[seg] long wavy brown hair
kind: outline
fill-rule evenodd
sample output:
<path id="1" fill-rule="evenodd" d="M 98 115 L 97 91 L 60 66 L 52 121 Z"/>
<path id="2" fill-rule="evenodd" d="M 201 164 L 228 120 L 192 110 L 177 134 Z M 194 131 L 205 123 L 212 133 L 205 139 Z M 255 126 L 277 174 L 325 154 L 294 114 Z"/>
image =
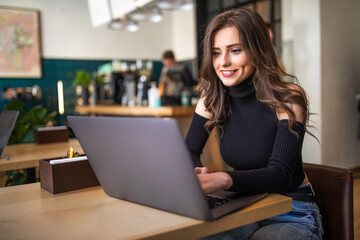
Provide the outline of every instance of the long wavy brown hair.
<path id="1" fill-rule="evenodd" d="M 296 122 L 295 112 L 289 106 L 289 104 L 298 104 L 301 108 L 303 112 L 303 123 L 306 131 L 308 132 L 306 128 L 309 118 L 308 102 L 305 93 L 300 86 L 296 87 L 290 87 L 297 85 L 286 82 L 282 80 L 284 76 L 289 76 L 293 78 L 297 81 L 295 77 L 284 72 L 280 67 L 268 32 L 267 25 L 259 14 L 252 10 L 242 8 L 227 11 L 218 15 L 211 21 L 207 27 L 203 43 L 203 52 L 202 65 L 200 69 L 200 90 L 204 99 L 205 108 L 212 116 L 204 126 L 209 133 L 212 128 L 216 126 L 221 128 L 220 122 L 226 120 L 229 116 L 231 112 L 229 102 L 228 87 L 224 86 L 214 70 L 212 63 L 212 52 L 214 36 L 219 30 L 229 26 L 233 26 L 237 28 L 243 48 L 249 61 L 255 68 L 252 80 L 256 91 L 256 96 L 258 100 L 268 105 L 273 112 L 284 111 L 289 115 L 288 127 L 293 133 L 292 127 Z"/>

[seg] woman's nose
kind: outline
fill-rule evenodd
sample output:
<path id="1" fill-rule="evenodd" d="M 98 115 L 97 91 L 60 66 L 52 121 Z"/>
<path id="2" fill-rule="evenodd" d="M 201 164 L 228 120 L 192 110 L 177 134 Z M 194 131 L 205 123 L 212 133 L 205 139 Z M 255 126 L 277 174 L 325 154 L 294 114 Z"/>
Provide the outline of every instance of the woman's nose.
<path id="1" fill-rule="evenodd" d="M 221 62 L 220 63 L 222 67 L 227 67 L 231 65 L 231 61 L 227 53 L 224 53 L 221 58 Z"/>

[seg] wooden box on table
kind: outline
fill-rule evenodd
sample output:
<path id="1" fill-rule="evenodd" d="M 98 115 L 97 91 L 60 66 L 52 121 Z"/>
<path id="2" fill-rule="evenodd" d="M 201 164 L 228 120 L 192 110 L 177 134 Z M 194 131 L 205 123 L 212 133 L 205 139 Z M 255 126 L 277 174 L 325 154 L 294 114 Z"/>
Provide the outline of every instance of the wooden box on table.
<path id="1" fill-rule="evenodd" d="M 80 157 L 72 159 L 47 159 L 39 161 L 40 175 L 40 184 L 42 188 L 54 194 L 75 190 L 96 186 L 100 185 L 100 184 L 87 159 L 85 155 L 84 157 Z"/>
<path id="2" fill-rule="evenodd" d="M 50 143 L 61 142 L 68 141 L 69 137 L 68 128 L 65 126 L 55 126 L 57 127 L 38 128 L 34 130 L 34 132 L 35 142 L 39 144 Z"/>

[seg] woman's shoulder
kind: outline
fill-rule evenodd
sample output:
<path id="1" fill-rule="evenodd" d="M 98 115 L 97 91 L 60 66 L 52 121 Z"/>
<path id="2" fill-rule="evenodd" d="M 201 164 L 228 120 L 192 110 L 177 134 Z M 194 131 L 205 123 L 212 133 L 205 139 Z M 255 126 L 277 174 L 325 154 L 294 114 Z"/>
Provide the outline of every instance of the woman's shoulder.
<path id="1" fill-rule="evenodd" d="M 195 112 L 199 115 L 205 118 L 210 119 L 211 117 L 211 113 L 206 109 L 204 101 L 205 101 L 205 97 L 201 96 L 196 106 Z"/>
<path id="2" fill-rule="evenodd" d="M 286 83 L 285 85 L 290 91 L 293 96 L 298 96 L 303 98 L 303 100 L 298 102 L 286 102 L 285 104 L 292 110 L 295 115 L 295 119 L 299 122 L 303 123 L 304 121 L 304 111 L 302 102 L 306 104 L 307 100 L 306 99 L 306 94 L 303 88 L 299 85 L 295 83 Z M 290 117 L 287 112 L 283 109 L 277 109 L 276 113 L 279 120 L 287 119 L 291 118 Z"/>

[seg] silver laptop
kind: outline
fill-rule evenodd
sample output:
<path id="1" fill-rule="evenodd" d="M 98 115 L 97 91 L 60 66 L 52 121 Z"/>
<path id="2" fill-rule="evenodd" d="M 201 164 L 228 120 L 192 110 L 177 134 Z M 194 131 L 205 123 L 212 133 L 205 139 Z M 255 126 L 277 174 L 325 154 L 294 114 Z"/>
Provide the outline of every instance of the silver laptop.
<path id="1" fill-rule="evenodd" d="M 19 112 L 14 110 L 3 110 L 0 115 L 0 157 L 1 157 L 5 148 L 7 144 L 11 134 L 16 121 L 18 116 Z"/>
<path id="2" fill-rule="evenodd" d="M 174 119 L 142 117 L 96 117 L 68 116 L 68 120 L 86 155 L 103 189 L 109 196 L 145 205 L 190 217 L 208 221 L 219 218 L 231 212 L 245 207 L 266 196 L 266 194 L 261 194 L 249 196 L 236 197 L 226 192 L 226 196 L 219 196 L 220 202 L 210 204 L 202 191 L 194 170 L 191 158 L 177 123 Z"/>

